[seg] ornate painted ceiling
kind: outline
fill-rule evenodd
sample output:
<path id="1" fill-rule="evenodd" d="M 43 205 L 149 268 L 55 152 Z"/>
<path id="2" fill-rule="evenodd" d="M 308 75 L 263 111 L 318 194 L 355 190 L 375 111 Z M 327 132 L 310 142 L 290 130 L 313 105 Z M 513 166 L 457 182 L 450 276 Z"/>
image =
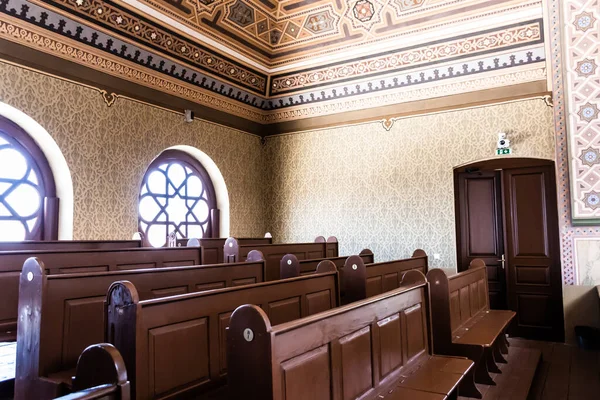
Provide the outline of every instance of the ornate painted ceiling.
<path id="1" fill-rule="evenodd" d="M 263 124 L 268 124 L 328 115 L 530 82 L 546 80 L 546 68 L 542 0 L 230 0 L 136 0 L 114 1 L 82 0 L 0 0 L 0 37 L 125 79 Z"/>

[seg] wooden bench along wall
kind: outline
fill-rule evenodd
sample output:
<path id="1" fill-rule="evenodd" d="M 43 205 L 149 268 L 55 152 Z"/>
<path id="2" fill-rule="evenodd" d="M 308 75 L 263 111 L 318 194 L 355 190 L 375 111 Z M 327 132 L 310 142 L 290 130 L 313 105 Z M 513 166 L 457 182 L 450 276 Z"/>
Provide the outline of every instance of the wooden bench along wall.
<path id="1" fill-rule="evenodd" d="M 375 297 L 274 327 L 271 318 L 261 309 L 250 304 L 237 308 L 233 313 L 228 334 L 228 387 L 231 399 L 281 400 L 324 399 L 348 400 L 353 399 L 444 399 L 448 396 L 455 398 L 458 385 L 474 364 L 466 358 L 432 356 L 431 351 L 427 305 L 427 283 L 423 274 L 411 270 L 401 288 Z"/>
<path id="2" fill-rule="evenodd" d="M 19 276 L 26 260 L 31 257 L 37 257 L 42 259 L 48 274 L 78 273 L 170 267 L 175 266 L 189 266 L 201 264 L 201 248 L 134 248 L 130 249 L 53 251 L 49 250 L 15 251 L 0 252 L 0 293 L 2 293 L 2 300 L 0 304 L 0 340 L 15 340 L 19 284 Z"/>
<path id="3" fill-rule="evenodd" d="M 143 247 L 141 240 L 109 240 L 105 241 L 87 240 L 66 240 L 46 241 L 28 240 L 26 241 L 4 242 L 0 242 L 0 251 L 33 250 L 83 250 L 87 249 L 91 250 L 98 249 L 122 249 Z"/>
<path id="4" fill-rule="evenodd" d="M 488 290 L 487 268 L 481 259 L 476 259 L 471 262 L 468 270 L 448 277 L 442 269 L 433 269 L 427 273 L 427 278 L 430 283 L 432 320 L 434 321 L 433 335 L 434 351 L 440 354 L 456 355 L 468 357 L 475 362 L 475 381 L 493 386 L 494 382 L 489 373 L 501 373 L 495 362 L 506 362 L 502 354 L 508 354 L 508 343 L 505 332 L 516 312 L 508 310 L 490 310 Z"/>
<path id="5" fill-rule="evenodd" d="M 340 276 L 342 304 L 346 304 L 380 294 L 398 288 L 405 273 L 411 270 L 416 270 L 424 274 L 428 272 L 427 255 L 422 249 L 415 250 L 411 258 L 378 263 L 365 263 L 365 259 L 372 259 L 372 253 L 369 249 L 364 249 L 359 256 L 341 257 L 332 260 L 344 260 L 343 266 L 338 268 Z M 310 265 L 314 264 L 313 260 L 300 261 L 291 253 L 282 258 L 280 265 L 280 276 L 285 277 L 299 276 L 303 263 Z M 349 279 L 345 279 L 345 272 L 351 269 L 356 270 Z"/>
<path id="6" fill-rule="evenodd" d="M 204 238 L 195 240 L 202 248 L 202 264 L 215 264 L 224 262 L 223 251 L 226 239 L 227 238 Z M 272 244 L 272 238 L 237 238 L 239 245 L 259 245 Z M 177 246 L 190 246 L 190 241 L 195 242 L 191 239 L 177 239 Z"/>
<path id="7" fill-rule="evenodd" d="M 15 399 L 51 398 L 63 392 L 81 351 L 91 344 L 104 341 L 105 332 L 104 303 L 108 289 L 113 282 L 126 280 L 135 284 L 140 298 L 144 300 L 174 295 L 264 282 L 265 264 L 260 252 L 250 254 L 249 261 L 240 263 L 154 269 L 73 274 L 47 275 L 42 261 L 33 257 L 26 261 L 20 279 L 19 308 L 20 319 L 18 323 Z M 28 310 L 37 310 L 33 314 Z"/>
<path id="8" fill-rule="evenodd" d="M 306 275 L 315 273 L 317 267 L 319 263 L 325 260 L 332 261 L 338 270 L 339 272 L 343 267 L 348 257 L 349 256 L 343 256 L 327 258 L 323 258 L 300 260 L 293 254 L 286 254 L 280 261 L 280 279 Z M 364 249 L 359 254 L 365 264 L 374 263 L 374 255 L 370 249 Z"/>
<path id="9" fill-rule="evenodd" d="M 330 309 L 339 305 L 339 291 L 337 270 L 322 271 L 316 274 L 301 277 L 199 293 L 151 300 L 141 301 L 134 285 L 128 282 L 118 282 L 112 285 L 107 296 L 108 322 L 107 337 L 123 355 L 132 384 L 133 397 L 137 399 L 174 398 L 190 392 L 205 392 L 226 382 L 227 365 L 226 352 L 226 331 L 231 313 L 241 304 L 252 303 L 263 308 L 274 324 L 282 323 Z"/>
<path id="10" fill-rule="evenodd" d="M 56 399 L 60 400 L 130 400 L 130 384 L 127 378 L 127 374 L 124 362 L 120 354 L 111 344 L 102 343 L 89 346 L 83 351 L 78 360 L 75 375 L 73 381 L 74 392 Z"/>
<path id="11" fill-rule="evenodd" d="M 281 258 L 287 254 L 293 254 L 300 260 L 332 258 L 339 256 L 339 248 L 337 239 L 332 236 L 326 240 L 321 236 L 316 238 L 314 243 L 286 243 L 266 245 L 240 245 L 235 238 L 228 238 L 224 247 L 224 254 L 225 262 L 243 261 L 249 252 L 253 250 L 258 250 L 262 252 L 265 257 L 267 268 L 267 280 L 270 281 L 279 279 L 280 262 Z"/>

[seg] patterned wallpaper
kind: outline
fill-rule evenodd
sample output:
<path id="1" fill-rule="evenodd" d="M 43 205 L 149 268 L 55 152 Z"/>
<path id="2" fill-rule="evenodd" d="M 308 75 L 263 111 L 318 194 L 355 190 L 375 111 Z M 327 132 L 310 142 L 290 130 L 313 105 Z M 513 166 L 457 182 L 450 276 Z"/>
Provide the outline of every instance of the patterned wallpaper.
<path id="1" fill-rule="evenodd" d="M 365 247 L 372 248 L 378 261 L 409 256 L 415 248 L 422 248 L 429 254 L 432 267 L 456 267 L 453 168 L 462 164 L 494 157 L 498 131 L 508 131 L 515 156 L 554 159 L 555 149 L 552 109 L 539 99 L 523 101 L 396 120 L 389 133 L 380 123 L 369 123 L 267 138 L 267 162 L 268 230 L 280 241 L 298 241 L 321 234 L 338 236 L 341 254 L 356 253 Z M 439 261 L 432 259 L 436 252 L 442 257 Z"/>
<path id="2" fill-rule="evenodd" d="M 230 204 L 231 234 L 239 236 L 262 236 L 265 231 L 263 204 L 262 180 L 264 156 L 259 137 L 198 120 L 191 124 L 186 124 L 180 115 L 123 98 L 118 98 L 112 107 L 107 107 L 99 91 L 0 62 L 0 100 L 26 113 L 43 126 L 55 140 L 65 156 L 73 177 L 74 195 L 74 239 L 128 239 L 137 229 L 137 196 L 146 166 L 163 150 L 174 145 L 188 145 L 198 148 L 210 156 L 220 169 L 228 188 Z"/>

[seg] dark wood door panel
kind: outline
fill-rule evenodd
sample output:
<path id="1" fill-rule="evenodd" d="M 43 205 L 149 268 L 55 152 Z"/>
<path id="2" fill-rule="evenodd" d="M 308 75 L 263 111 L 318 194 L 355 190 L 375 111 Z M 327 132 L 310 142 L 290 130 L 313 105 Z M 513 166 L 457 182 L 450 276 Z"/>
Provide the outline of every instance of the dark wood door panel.
<path id="1" fill-rule="evenodd" d="M 561 268 L 559 255 L 558 218 L 554 169 L 553 165 L 508 169 L 503 171 L 503 182 L 506 234 L 507 280 L 507 295 L 509 307 L 518 313 L 515 322 L 511 328 L 511 334 L 528 338 L 564 341 L 564 328 L 562 298 Z"/>
<path id="2" fill-rule="evenodd" d="M 505 309 L 507 306 L 505 298 L 505 273 L 501 260 L 504 253 L 502 215 L 501 180 L 500 172 L 496 171 L 478 172 L 472 173 L 459 173 L 457 179 L 457 233 L 459 253 L 458 262 L 458 270 L 462 271 L 467 269 L 471 261 L 476 258 L 482 258 L 488 267 L 488 280 L 490 299 L 490 307 L 494 309 Z"/>
<path id="3" fill-rule="evenodd" d="M 510 189 L 511 221 L 513 225 L 512 233 L 515 256 L 523 257 L 528 256 L 537 256 L 550 257 L 549 252 L 548 236 L 546 195 L 547 190 L 545 186 L 546 174 L 537 170 L 523 173 L 512 170 L 509 174 L 510 178 Z"/>

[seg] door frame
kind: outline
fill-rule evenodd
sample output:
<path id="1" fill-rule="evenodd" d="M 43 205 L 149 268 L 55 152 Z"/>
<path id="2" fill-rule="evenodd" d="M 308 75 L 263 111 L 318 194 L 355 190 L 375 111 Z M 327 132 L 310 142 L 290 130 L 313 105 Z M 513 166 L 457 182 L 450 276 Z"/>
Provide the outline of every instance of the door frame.
<path id="1" fill-rule="evenodd" d="M 506 158 L 494 158 L 476 161 L 454 167 L 453 171 L 455 215 L 456 261 L 457 259 L 457 272 L 461 272 L 460 269 L 461 262 L 460 251 L 462 244 L 460 236 L 461 231 L 460 216 L 459 212 L 460 208 L 458 192 L 459 188 L 459 174 L 467 172 L 488 171 L 502 170 L 512 168 L 518 168 L 552 166 L 555 172 L 555 188 L 556 186 L 556 166 L 554 160 L 537 158 L 512 157 Z M 562 259 L 560 259 L 561 273 L 562 275 Z M 506 237 L 504 237 L 504 243 L 506 243 Z M 559 253 L 560 255 L 560 247 L 558 247 Z M 560 246 L 560 242 L 556 244 Z M 504 193 L 502 192 L 502 198 Z M 504 209 L 501 211 L 504 213 Z"/>
<path id="2" fill-rule="evenodd" d="M 459 173 L 470 173 L 501 170 L 501 171 L 518 168 L 539 167 L 546 167 L 550 166 L 554 172 L 553 183 L 556 197 L 549 203 L 550 211 L 553 215 L 548 217 L 555 219 L 555 225 L 559 231 L 555 236 L 553 243 L 548 243 L 552 248 L 554 263 L 559 269 L 560 281 L 555 283 L 560 286 L 560 301 L 563 314 L 560 319 L 563 326 L 563 336 L 556 339 L 564 341 L 564 300 L 562 290 L 562 261 L 560 245 L 560 227 L 558 213 L 558 200 L 557 173 L 555 161 L 548 159 L 513 157 L 507 158 L 495 158 L 468 163 L 453 168 L 454 186 L 455 214 L 455 228 L 457 271 L 461 272 L 461 251 L 462 247 L 461 232 L 459 193 Z M 504 184 L 502 184 L 501 199 L 502 197 L 503 231 L 503 239 L 505 246 L 508 241 L 506 230 L 506 205 L 504 201 Z M 506 285 L 505 290 L 508 290 L 509 279 L 508 274 L 509 269 L 507 268 L 505 274 Z M 503 172 L 501 174 L 501 181 L 505 180 Z M 507 292 L 507 304 L 510 304 L 508 297 Z"/>

